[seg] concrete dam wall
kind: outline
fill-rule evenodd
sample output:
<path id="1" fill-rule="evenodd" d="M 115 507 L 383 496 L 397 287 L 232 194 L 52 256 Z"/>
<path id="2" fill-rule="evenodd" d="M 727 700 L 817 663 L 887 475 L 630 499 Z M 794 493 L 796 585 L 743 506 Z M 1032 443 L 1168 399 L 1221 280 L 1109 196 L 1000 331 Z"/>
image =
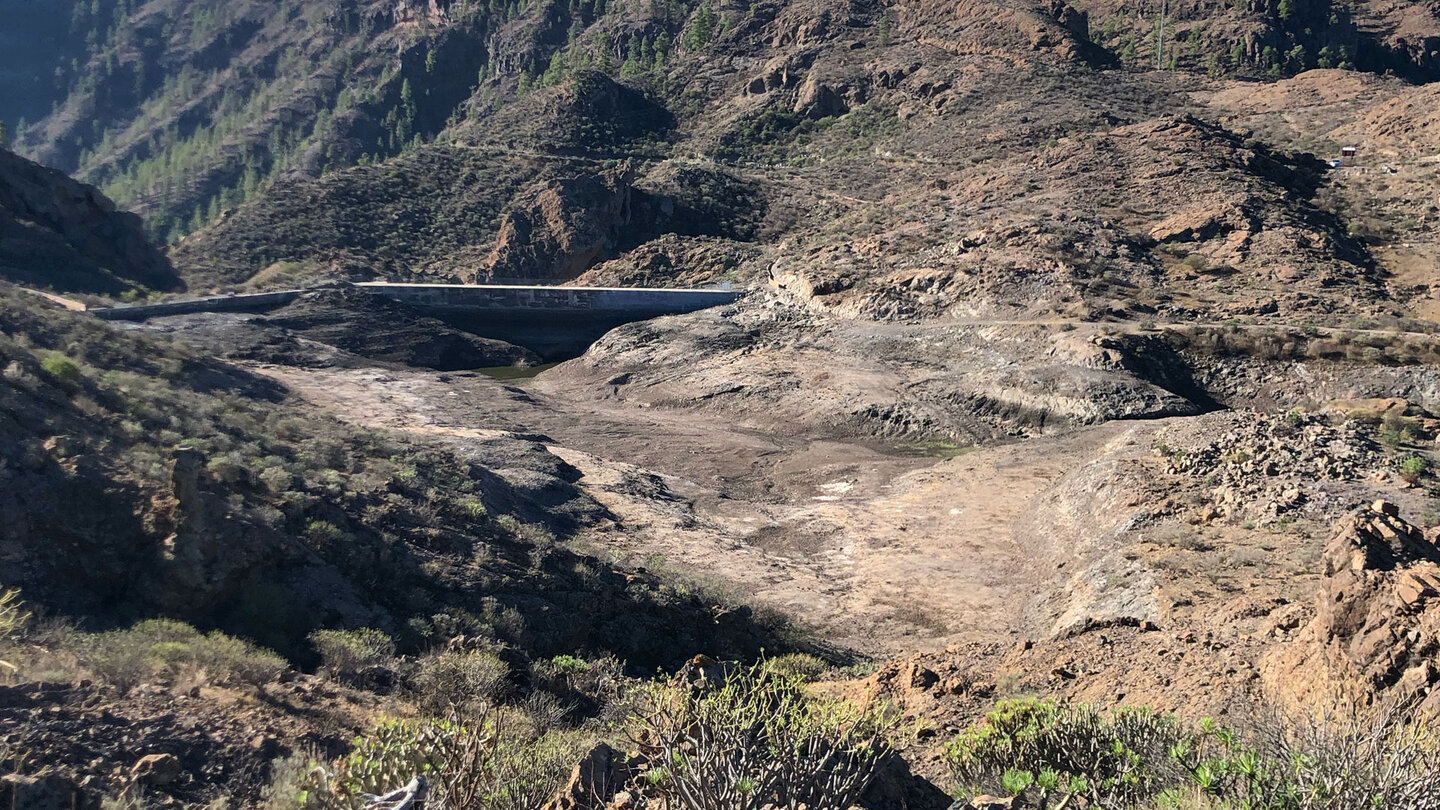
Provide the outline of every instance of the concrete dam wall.
<path id="1" fill-rule="evenodd" d="M 737 291 L 714 289 L 613 288 L 505 285 L 409 284 L 371 282 L 354 285 L 359 289 L 399 301 L 463 331 L 524 346 L 550 362 L 577 356 L 604 333 L 625 323 L 671 314 L 680 314 L 732 303 L 742 295 Z M 218 296 L 89 310 L 98 317 L 109 320 L 142 321 L 150 318 L 212 312 L 268 312 L 297 300 L 309 290 L 298 289 L 252 294 Z"/>
<path id="2" fill-rule="evenodd" d="M 591 312 L 633 315 L 632 320 L 689 312 L 734 302 L 741 294 L 735 291 L 650 288 L 620 288 L 492 285 L 408 284 L 381 282 L 363 282 L 355 287 L 421 308 L 464 311 L 533 312 L 550 311 L 558 313 Z M 88 310 L 102 319 L 139 321 L 154 317 L 207 312 L 240 312 L 273 309 L 295 301 L 308 290 L 297 289 L 253 294 L 213 296 L 152 304 L 142 304 Z"/>
<path id="3" fill-rule="evenodd" d="M 431 309 L 486 310 L 545 310 L 568 313 L 579 311 L 635 314 L 635 319 L 688 312 L 735 302 L 741 294 L 727 290 L 698 290 L 690 289 L 485 285 L 417 284 L 397 284 L 382 282 L 365 282 L 355 286 L 412 305 Z"/>

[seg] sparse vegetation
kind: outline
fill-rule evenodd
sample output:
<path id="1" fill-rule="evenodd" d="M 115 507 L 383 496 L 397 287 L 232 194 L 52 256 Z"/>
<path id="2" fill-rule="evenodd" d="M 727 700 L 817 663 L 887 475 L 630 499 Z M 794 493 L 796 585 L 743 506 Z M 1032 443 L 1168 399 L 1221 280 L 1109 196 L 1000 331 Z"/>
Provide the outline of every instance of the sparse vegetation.
<path id="1" fill-rule="evenodd" d="M 90 634 L 52 623 L 35 630 L 33 638 L 26 631 L 30 617 L 14 588 L 0 594 L 0 622 L 9 628 L 0 643 L 9 648 L 3 667 L 22 680 L 42 675 L 47 679 L 74 682 L 89 678 L 127 691 L 143 683 L 162 683 L 186 689 L 201 685 L 235 686 L 242 685 L 260 686 L 272 682 L 290 667 L 282 657 L 244 640 L 215 631 L 206 634 L 185 623 L 166 619 L 144 620 L 126 628 Z"/>
<path id="2" fill-rule="evenodd" d="M 422 775 L 430 782 L 430 804 L 479 810 L 532 810 L 551 798 L 583 751 L 583 739 L 574 733 L 553 729 L 537 729 L 531 719 L 513 710 L 482 707 L 459 718 L 439 720 L 388 720 L 354 742 L 354 751 L 336 761 L 311 768 L 307 776 L 291 789 L 289 802 L 277 802 L 276 810 L 282 807 L 310 810 L 349 810 L 363 794 L 384 794 Z"/>
<path id="3" fill-rule="evenodd" d="M 444 717 L 453 712 L 465 717 L 476 705 L 493 703 L 506 687 L 506 681 L 510 673 L 508 665 L 492 652 L 480 650 L 461 652 L 444 652 L 422 658 L 418 663 L 418 670 L 409 682 L 422 711 L 433 717 Z"/>
<path id="4" fill-rule="evenodd" d="M 1440 779 L 1432 770 L 1437 761 L 1432 733 L 1413 711 L 1412 700 L 1320 720 L 1261 713 L 1247 738 L 1206 718 L 1195 724 L 1142 707 L 1119 707 L 1107 712 L 1087 706 L 1047 700 L 1004 701 L 946 748 L 946 756 L 957 782 L 975 789 L 990 789 L 1040 802 L 1081 800 L 1105 807 L 1246 807 L 1255 810 L 1360 810 L 1384 796 L 1383 807 L 1419 808 L 1440 793 Z"/>
<path id="5" fill-rule="evenodd" d="M 360 628 L 353 630 L 319 630 L 312 633 L 309 638 L 321 658 L 325 670 L 335 677 L 346 680 L 356 679 L 369 669 L 393 664 L 395 648 L 393 640 L 385 632 L 372 628 Z"/>
<path id="6" fill-rule="evenodd" d="M 851 806 L 872 778 L 890 747 L 885 736 L 894 730 L 898 716 L 881 705 L 856 706 L 840 700 L 805 696 L 801 679 L 759 664 L 731 672 L 722 683 L 713 686 L 663 683 L 651 684 L 639 701 L 639 721 L 659 750 L 660 767 L 650 772 L 650 789 L 668 805 L 695 810 L 741 810 L 765 806 L 796 807 L 801 805 L 818 810 L 843 810 Z"/>

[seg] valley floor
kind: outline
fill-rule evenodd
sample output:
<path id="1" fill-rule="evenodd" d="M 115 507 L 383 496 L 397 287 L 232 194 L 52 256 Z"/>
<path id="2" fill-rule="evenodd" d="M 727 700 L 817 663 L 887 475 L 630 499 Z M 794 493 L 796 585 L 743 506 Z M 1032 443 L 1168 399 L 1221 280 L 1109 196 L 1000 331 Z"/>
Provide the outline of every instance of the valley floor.
<path id="1" fill-rule="evenodd" d="M 1078 602 L 1148 602 L 1155 582 L 1146 575 L 1098 600 L 1074 589 L 1067 566 L 1094 564 L 1129 545 L 1117 531 L 1144 511 L 1137 481 L 1111 475 L 1116 468 L 1158 464 L 1152 447 L 1160 436 L 1201 420 L 1215 426 L 1224 414 L 1141 421 L 1117 421 L 1069 433 L 963 451 L 945 446 L 886 446 L 873 441 L 796 435 L 779 422 L 772 433 L 734 427 L 715 413 L 645 407 L 621 400 L 589 398 L 544 375 L 520 387 L 475 374 L 379 369 L 309 369 L 267 365 L 257 369 L 355 424 L 444 438 L 457 448 L 501 434 L 530 434 L 579 472 L 579 485 L 614 515 L 613 524 L 592 531 L 582 542 L 629 565 L 663 569 L 788 613 L 832 643 L 877 657 L 942 648 L 950 644 L 1044 637 L 1065 617 L 1097 606 Z"/>

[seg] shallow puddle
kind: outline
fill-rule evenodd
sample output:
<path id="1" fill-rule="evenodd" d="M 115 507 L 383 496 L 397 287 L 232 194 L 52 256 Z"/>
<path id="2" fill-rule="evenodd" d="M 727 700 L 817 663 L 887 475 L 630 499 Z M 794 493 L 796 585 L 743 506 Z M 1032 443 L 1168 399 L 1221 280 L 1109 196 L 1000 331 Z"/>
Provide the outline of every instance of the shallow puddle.
<path id="1" fill-rule="evenodd" d="M 528 366 L 508 366 L 486 367 L 472 369 L 472 371 L 498 380 L 513 381 L 533 378 L 544 371 L 559 365 L 559 362 L 553 362 Z"/>

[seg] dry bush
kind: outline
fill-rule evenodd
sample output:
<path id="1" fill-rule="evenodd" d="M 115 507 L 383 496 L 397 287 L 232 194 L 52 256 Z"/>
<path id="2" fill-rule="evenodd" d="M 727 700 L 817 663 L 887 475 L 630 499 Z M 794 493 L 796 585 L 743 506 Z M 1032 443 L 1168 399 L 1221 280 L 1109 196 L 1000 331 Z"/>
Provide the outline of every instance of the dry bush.
<path id="1" fill-rule="evenodd" d="M 826 673 L 834 669 L 832 665 L 817 656 L 806 653 L 790 653 L 766 659 L 765 666 L 769 669 L 785 677 L 795 677 L 808 682 L 816 680 Z"/>
<path id="2" fill-rule="evenodd" d="M 646 686 L 636 706 L 645 744 L 658 750 L 652 759 L 664 766 L 650 770 L 645 795 L 662 800 L 666 807 L 689 810 L 758 810 L 763 807 L 844 810 L 857 800 L 890 750 L 885 736 L 894 729 L 898 717 L 879 704 L 857 706 L 841 699 L 806 696 L 801 678 L 778 673 L 760 664 L 732 672 L 720 685 L 659 682 Z"/>
<path id="3" fill-rule="evenodd" d="M 411 679 L 410 686 L 420 710 L 434 716 L 443 716 L 447 713 L 490 703 L 502 692 L 510 672 L 509 666 L 491 651 L 468 651 L 464 652 L 445 652 L 425 657 L 419 661 L 417 671 Z"/>
<path id="4" fill-rule="evenodd" d="M 99 678 L 125 691 L 145 681 L 160 680 L 174 683 L 182 680 L 221 685 L 246 684 L 259 685 L 272 681 L 289 667 L 283 658 L 240 639 L 217 632 L 204 634 L 184 623 L 166 619 L 154 619 L 141 622 L 127 629 L 94 634 L 78 634 L 71 640 L 80 664 Z"/>
<path id="5" fill-rule="evenodd" d="M 7 644 L 16 636 L 22 633 L 30 622 L 31 614 L 24 607 L 25 603 L 20 598 L 20 589 L 8 589 L 0 588 L 0 644 Z M 0 669 L 15 673 L 18 669 L 16 664 L 4 659 L 0 659 Z"/>
<path id="6" fill-rule="evenodd" d="M 1260 713 L 1255 736 L 1262 755 L 1286 768 L 1288 779 L 1296 785 L 1302 798 L 1299 810 L 1432 810 L 1440 806 L 1440 737 L 1431 719 L 1419 713 L 1419 695 L 1384 701 L 1369 708 L 1349 708 L 1326 713 L 1304 714 Z"/>
<path id="7" fill-rule="evenodd" d="M 365 671 L 375 667 L 385 667 L 394 663 L 396 649 L 393 640 L 382 631 L 372 628 L 361 628 L 353 630 L 318 630 L 311 633 L 309 639 L 321 657 L 323 667 L 330 675 L 341 680 L 353 680 L 360 677 Z"/>

